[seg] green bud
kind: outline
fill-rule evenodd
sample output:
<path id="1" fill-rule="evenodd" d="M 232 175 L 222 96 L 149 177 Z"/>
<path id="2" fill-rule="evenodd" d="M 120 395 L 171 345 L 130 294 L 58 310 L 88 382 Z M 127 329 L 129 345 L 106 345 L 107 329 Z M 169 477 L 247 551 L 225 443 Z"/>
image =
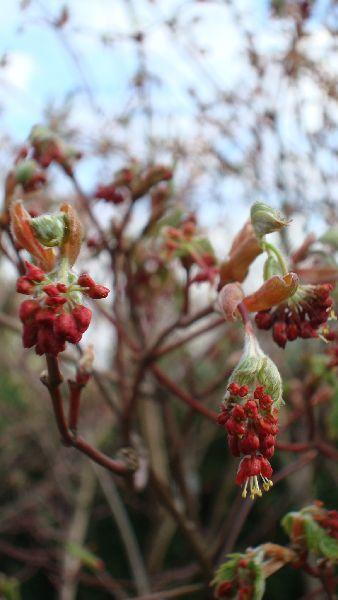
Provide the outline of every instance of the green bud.
<path id="1" fill-rule="evenodd" d="M 338 227 L 333 227 L 327 231 L 318 239 L 322 242 L 331 246 L 335 249 L 338 249 Z"/>
<path id="2" fill-rule="evenodd" d="M 63 213 L 51 215 L 47 214 L 32 219 L 31 224 L 38 240 L 45 246 L 50 247 L 61 246 L 64 242 L 68 234 L 67 226 L 65 216 Z"/>
<path id="3" fill-rule="evenodd" d="M 274 362 L 264 353 L 260 347 L 257 338 L 251 333 L 246 335 L 243 356 L 231 375 L 228 383 L 236 382 L 240 385 L 246 385 L 253 387 L 260 385 L 264 386 L 267 394 L 271 395 L 274 407 L 279 408 L 283 402 L 282 395 L 283 389 L 281 376 Z"/>
<path id="4" fill-rule="evenodd" d="M 48 128 L 44 126 L 40 125 L 35 125 L 32 129 L 29 136 L 29 140 L 33 143 L 48 140 L 55 137 L 55 134 Z"/>
<path id="5" fill-rule="evenodd" d="M 280 212 L 264 203 L 256 202 L 251 208 L 251 220 L 256 236 L 260 238 L 265 235 L 280 230 L 289 224 L 290 221 L 284 218 Z"/>
<path id="6" fill-rule="evenodd" d="M 15 168 L 14 175 L 15 173 L 15 178 L 18 183 L 24 184 L 28 183 L 31 179 L 40 169 L 38 163 L 34 160 L 24 160 L 19 162 Z"/>

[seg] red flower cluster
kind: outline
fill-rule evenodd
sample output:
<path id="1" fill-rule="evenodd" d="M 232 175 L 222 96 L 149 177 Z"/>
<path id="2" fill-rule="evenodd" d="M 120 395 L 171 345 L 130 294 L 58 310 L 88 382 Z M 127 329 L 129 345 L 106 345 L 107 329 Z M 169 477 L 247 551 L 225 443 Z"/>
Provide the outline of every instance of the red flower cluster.
<path id="1" fill-rule="evenodd" d="M 252 600 L 254 590 L 253 585 L 248 584 L 244 584 L 239 588 L 232 582 L 222 582 L 217 588 L 215 592 L 215 596 L 217 599 L 226 598 L 233 598 L 236 592 L 236 600 Z"/>
<path id="2" fill-rule="evenodd" d="M 278 424 L 277 411 L 273 409 L 273 401 L 270 395 L 266 394 L 263 386 L 256 386 L 253 395 L 249 395 L 249 388 L 245 385 L 241 386 L 233 381 L 228 388 L 230 396 L 226 404 L 221 405 L 221 412 L 218 417 L 218 423 L 227 430 L 229 448 L 234 457 L 242 457 L 236 477 L 236 483 L 240 486 L 244 485 L 242 497 L 246 497 L 248 484 L 251 498 L 262 495 L 258 479 L 259 475 L 263 482 L 263 489 L 267 492 L 272 485 L 271 479 L 272 470 L 269 460 L 273 455 L 276 436 L 278 432 Z"/>
<path id="3" fill-rule="evenodd" d="M 77 284 L 68 285 L 64 283 L 51 281 L 43 270 L 26 261 L 26 274 L 18 279 L 17 286 L 17 292 L 28 295 L 34 295 L 33 299 L 23 301 L 20 307 L 19 316 L 23 324 L 23 344 L 26 349 L 35 346 L 35 350 L 38 355 L 47 354 L 56 355 L 64 350 L 66 341 L 77 345 L 90 323 L 92 314 L 90 310 L 78 302 L 76 294 L 80 291 L 93 298 L 102 298 L 108 296 L 109 290 L 97 284 L 88 276 L 90 283 L 86 280 L 86 289 L 82 289 L 79 281 L 83 276 L 79 277 Z"/>
<path id="4" fill-rule="evenodd" d="M 168 227 L 166 231 L 166 249 L 170 258 L 173 254 L 177 253 L 184 267 L 190 269 L 195 263 L 201 270 L 189 280 L 189 284 L 204 282 L 208 281 L 212 283 L 219 274 L 219 270 L 214 255 L 210 252 L 203 248 L 203 241 L 199 238 L 195 237 L 196 233 L 196 219 L 194 215 L 190 215 L 181 223 L 180 228 L 172 227 Z"/>
<path id="5" fill-rule="evenodd" d="M 215 598 L 219 599 L 224 598 L 232 598 L 236 597 L 236 600 L 251 600 L 254 596 L 254 589 L 255 571 L 250 566 L 250 561 L 244 558 L 243 558 L 238 561 L 232 580 L 219 583 L 215 591 Z"/>
<path id="6" fill-rule="evenodd" d="M 318 337 L 320 328 L 324 327 L 329 319 L 333 304 L 330 294 L 333 288 L 331 284 L 302 286 L 294 296 L 300 298 L 297 302 L 291 297 L 288 302 L 279 305 L 273 309 L 261 311 L 256 313 L 255 320 L 258 328 L 266 330 L 273 328 L 273 338 L 280 347 L 285 348 L 287 341 L 292 341 L 298 338 L 313 338 Z"/>
<path id="7" fill-rule="evenodd" d="M 327 530 L 329 535 L 334 538 L 338 539 L 338 510 L 330 510 L 315 516 L 315 520 L 319 523 L 320 526 Z"/>
<path id="8" fill-rule="evenodd" d="M 44 168 L 49 167 L 52 162 L 55 162 L 62 166 L 66 173 L 72 174 L 72 164 L 74 160 L 78 160 L 82 157 L 82 153 L 76 150 L 72 147 L 61 140 L 55 132 L 44 127 L 38 126 L 34 126 L 29 137 L 33 152 L 32 157 Z"/>
<path id="9" fill-rule="evenodd" d="M 99 185 L 94 193 L 95 198 L 102 199 L 109 203 L 118 204 L 122 203 L 124 200 L 124 196 L 116 188 L 114 184 L 108 185 Z"/>

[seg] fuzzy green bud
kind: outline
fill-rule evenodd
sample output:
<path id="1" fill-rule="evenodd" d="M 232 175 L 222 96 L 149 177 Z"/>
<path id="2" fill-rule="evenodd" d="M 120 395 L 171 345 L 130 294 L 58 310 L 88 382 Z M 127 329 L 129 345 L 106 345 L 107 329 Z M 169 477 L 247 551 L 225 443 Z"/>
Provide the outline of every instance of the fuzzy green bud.
<path id="1" fill-rule="evenodd" d="M 244 351 L 239 363 L 232 373 L 228 383 L 236 382 L 240 385 L 247 385 L 251 387 L 262 385 L 265 389 L 266 393 L 272 397 L 274 407 L 278 409 L 283 403 L 282 395 L 283 389 L 281 376 L 275 364 L 262 350 L 256 337 L 251 333 L 246 335 Z"/>
<path id="2" fill-rule="evenodd" d="M 256 236 L 260 238 L 265 235 L 274 232 L 279 231 L 289 224 L 290 221 L 284 218 L 280 212 L 273 208 L 261 202 L 255 202 L 251 208 L 251 220 Z"/>
<path id="3" fill-rule="evenodd" d="M 68 233 L 65 215 L 62 213 L 50 215 L 46 214 L 32 219 L 31 224 L 37 239 L 45 246 L 50 247 L 61 246 L 64 242 Z"/>
<path id="4" fill-rule="evenodd" d="M 24 160 L 19 162 L 15 168 L 14 172 L 15 178 L 17 183 L 25 184 L 30 181 L 35 174 L 41 170 L 38 164 L 35 160 Z"/>
<path id="5" fill-rule="evenodd" d="M 33 126 L 29 136 L 29 140 L 33 143 L 40 142 L 52 139 L 55 137 L 55 134 L 47 127 L 40 125 L 36 125 L 34 126 Z"/>

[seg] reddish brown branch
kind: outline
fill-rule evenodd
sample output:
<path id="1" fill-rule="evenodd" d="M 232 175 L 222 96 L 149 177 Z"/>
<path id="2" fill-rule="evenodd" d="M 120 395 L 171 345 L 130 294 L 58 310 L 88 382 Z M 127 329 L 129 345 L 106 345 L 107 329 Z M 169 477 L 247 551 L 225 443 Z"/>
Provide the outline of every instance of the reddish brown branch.
<path id="1" fill-rule="evenodd" d="M 60 389 L 62 378 L 60 371 L 57 356 L 46 355 L 48 374 L 41 378 L 42 383 L 46 386 L 50 394 L 52 401 L 55 418 L 63 443 L 68 446 L 72 446 L 88 456 L 94 461 L 116 474 L 123 475 L 129 475 L 136 467 L 135 460 L 113 460 L 98 450 L 93 447 L 81 437 L 76 437 L 68 428 L 63 406 L 63 401 Z"/>
<path id="2" fill-rule="evenodd" d="M 186 391 L 181 388 L 172 380 L 156 365 L 153 365 L 150 367 L 152 372 L 160 383 L 166 388 L 188 405 L 195 411 L 201 414 L 213 422 L 216 422 L 217 414 L 206 407 L 191 396 Z"/>

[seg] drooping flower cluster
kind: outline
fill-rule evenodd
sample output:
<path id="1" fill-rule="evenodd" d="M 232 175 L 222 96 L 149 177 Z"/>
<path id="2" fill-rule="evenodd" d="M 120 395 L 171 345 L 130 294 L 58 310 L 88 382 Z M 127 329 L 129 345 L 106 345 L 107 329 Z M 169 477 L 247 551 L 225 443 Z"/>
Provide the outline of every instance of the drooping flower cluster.
<path id="1" fill-rule="evenodd" d="M 273 334 L 273 338 L 280 347 L 285 348 L 287 342 L 292 341 L 298 338 L 316 338 L 320 336 L 324 337 L 328 334 L 327 324 L 328 320 L 333 316 L 333 300 L 330 295 L 333 288 L 332 284 L 324 284 L 320 285 L 309 285 L 299 286 L 295 294 L 289 298 L 287 302 L 282 303 L 271 309 L 257 312 L 255 319 L 256 324 L 259 329 L 267 330 L 272 328 Z"/>
<path id="2" fill-rule="evenodd" d="M 75 210 L 69 204 L 61 205 L 59 213 L 32 218 L 19 201 L 11 204 L 11 220 L 12 232 L 15 240 L 35 258 L 37 266 L 25 260 L 26 273 L 18 278 L 17 291 L 32 298 L 21 303 L 19 315 L 23 324 L 23 344 L 26 349 L 35 346 L 36 353 L 40 355 L 45 354 L 56 355 L 64 350 L 66 342 L 78 344 L 91 321 L 91 311 L 81 303 L 84 296 L 96 299 L 108 297 L 109 289 L 96 283 L 86 272 L 78 277 L 71 270 L 78 256 L 82 241 L 82 227 Z"/>
<path id="3" fill-rule="evenodd" d="M 218 423 L 226 428 L 228 436 L 228 445 L 233 456 L 242 457 L 236 477 L 236 484 L 244 486 L 242 496 L 246 498 L 249 487 L 250 497 L 261 496 L 260 479 L 266 492 L 272 485 L 271 477 L 273 472 L 269 460 L 274 455 L 274 448 L 278 426 L 277 410 L 273 408 L 273 401 L 271 395 L 265 393 L 264 387 L 260 385 L 256 386 L 252 394 L 247 386 L 232 382 L 228 388 L 229 396 L 226 404 L 221 406 L 221 412 L 218 418 Z"/>
<path id="4" fill-rule="evenodd" d="M 191 214 L 181 221 L 178 227 L 167 227 L 165 231 L 165 246 L 168 258 L 175 256 L 179 258 L 182 264 L 186 269 L 190 269 L 193 265 L 197 265 L 200 269 L 190 280 L 190 284 L 208 281 L 212 283 L 219 274 L 219 270 L 215 256 L 212 247 L 206 238 L 199 237 L 197 234 L 197 225 L 195 216 Z"/>
<path id="5" fill-rule="evenodd" d="M 262 489 L 267 492 L 272 486 L 271 476 L 273 471 L 269 461 L 273 457 L 276 438 L 278 431 L 278 413 L 282 400 L 282 382 L 277 367 L 269 357 L 263 353 L 253 333 L 250 329 L 246 335 L 244 351 L 242 358 L 232 374 L 230 382 L 227 388 L 218 418 L 218 422 L 226 431 L 230 451 L 234 457 L 241 457 L 236 478 L 236 483 L 243 488 L 242 497 L 246 497 L 249 492 L 251 499 L 262 495 Z"/>
<path id="6" fill-rule="evenodd" d="M 74 161 L 80 159 L 82 155 L 79 151 L 63 141 L 57 134 L 57 133 L 46 127 L 39 125 L 37 125 L 32 128 L 29 138 L 33 151 L 33 157 L 43 168 L 47 168 L 52 162 L 56 162 L 64 169 L 67 174 L 72 174 Z"/>
<path id="7" fill-rule="evenodd" d="M 315 519 L 319 524 L 322 527 L 328 532 L 329 536 L 334 538 L 338 540 L 338 510 L 330 510 L 315 516 Z"/>
<path id="8" fill-rule="evenodd" d="M 90 310 L 81 304 L 82 293 L 92 298 L 105 298 L 110 291 L 103 286 L 97 285 L 86 273 L 77 278 L 73 273 L 67 273 L 66 277 L 67 283 L 57 280 L 57 274 L 52 273 L 48 275 L 41 269 L 26 261 L 26 274 L 17 280 L 17 291 L 22 294 L 34 296 L 32 299 L 23 301 L 20 306 L 19 316 L 23 324 L 23 344 L 26 349 L 35 346 L 35 350 L 38 355 L 47 354 L 56 355 L 64 350 L 66 341 L 77 345 L 90 323 L 92 314 Z"/>
<path id="9" fill-rule="evenodd" d="M 263 562 L 264 554 L 259 548 L 245 554 L 238 553 L 230 555 L 228 559 L 219 567 L 212 583 L 215 585 L 215 598 L 219 599 L 226 598 L 230 598 L 234 600 L 260 600 L 263 596 L 265 588 L 265 580 L 262 560 Z"/>
<path id="10" fill-rule="evenodd" d="M 107 203 L 120 204 L 124 201 L 124 197 L 120 191 L 118 191 L 117 186 L 113 183 L 105 185 L 98 185 L 95 192 L 94 191 L 94 196 L 99 199 L 105 200 Z"/>
<path id="11" fill-rule="evenodd" d="M 115 175 L 114 180 L 106 184 L 99 184 L 93 194 L 95 198 L 102 199 L 109 203 L 118 204 L 122 203 L 126 197 L 130 197 L 134 201 L 146 194 L 152 187 L 161 182 L 168 181 L 172 178 L 172 170 L 166 166 L 160 165 L 154 165 L 143 171 L 138 163 L 134 163 L 128 168 L 123 168 Z M 123 192 L 128 191 L 127 195 Z"/>
<path id="12" fill-rule="evenodd" d="M 321 501 L 316 501 L 313 505 L 308 506 L 297 512 L 296 511 L 288 513 L 282 520 L 282 525 L 289 536 L 293 545 L 301 556 L 306 557 L 309 552 L 319 557 L 323 557 L 335 563 L 338 563 L 338 511 L 334 510 L 327 510 Z"/>

